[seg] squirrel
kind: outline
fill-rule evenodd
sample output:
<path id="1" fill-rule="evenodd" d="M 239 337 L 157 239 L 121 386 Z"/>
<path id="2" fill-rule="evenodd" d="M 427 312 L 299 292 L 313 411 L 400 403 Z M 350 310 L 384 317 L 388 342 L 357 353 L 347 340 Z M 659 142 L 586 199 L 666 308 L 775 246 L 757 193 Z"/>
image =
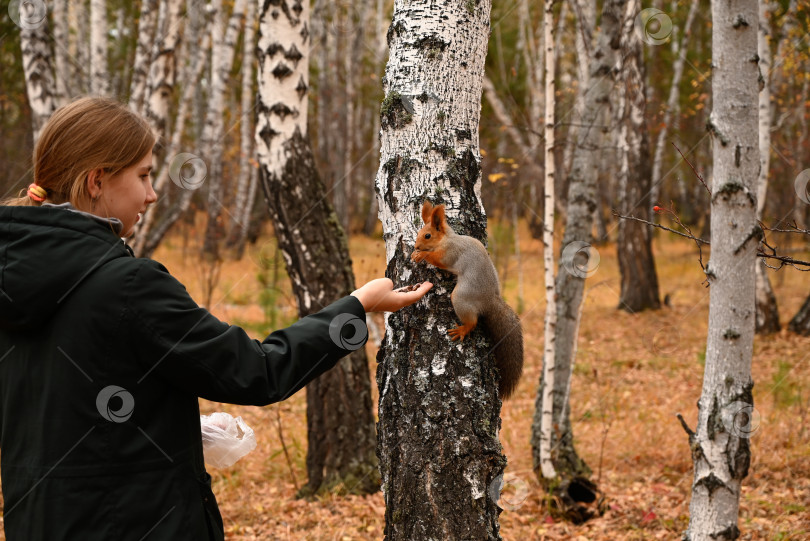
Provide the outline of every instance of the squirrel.
<path id="1" fill-rule="evenodd" d="M 419 230 L 411 258 L 414 263 L 426 261 L 438 268 L 448 271 L 458 276 L 457 284 L 450 296 L 455 312 L 463 324 L 447 331 L 453 341 L 462 340 L 473 330 L 481 318 L 495 347 L 494 353 L 499 374 L 499 395 L 501 399 L 508 398 L 514 391 L 522 374 L 523 362 L 523 340 L 521 324 L 517 315 L 501 297 L 497 272 L 483 244 L 473 237 L 456 234 L 446 221 L 444 205 L 433 206 L 429 201 L 424 201 L 421 213 L 425 225 Z"/>

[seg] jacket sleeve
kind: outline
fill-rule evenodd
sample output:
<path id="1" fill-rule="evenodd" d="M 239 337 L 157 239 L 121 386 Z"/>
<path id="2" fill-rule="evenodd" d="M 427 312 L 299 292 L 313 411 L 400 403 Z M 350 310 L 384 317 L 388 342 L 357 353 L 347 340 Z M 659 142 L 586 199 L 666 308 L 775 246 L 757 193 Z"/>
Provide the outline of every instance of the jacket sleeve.
<path id="1" fill-rule="evenodd" d="M 137 357 L 144 370 L 143 378 L 160 377 L 189 392 L 208 400 L 238 404 L 263 405 L 284 400 L 335 365 L 341 358 L 364 345 L 368 337 L 364 309 L 358 298 L 347 296 L 283 329 L 275 331 L 261 342 L 250 338 L 242 328 L 223 323 L 193 301 L 182 284 L 157 262 L 142 259 L 125 284 L 126 298 L 125 318 Z"/>

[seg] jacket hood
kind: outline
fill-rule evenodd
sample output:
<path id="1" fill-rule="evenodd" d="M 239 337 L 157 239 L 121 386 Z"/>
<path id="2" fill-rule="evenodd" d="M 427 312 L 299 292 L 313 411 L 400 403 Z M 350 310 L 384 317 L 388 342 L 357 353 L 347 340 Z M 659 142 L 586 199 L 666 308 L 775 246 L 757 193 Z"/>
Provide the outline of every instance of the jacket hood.
<path id="1" fill-rule="evenodd" d="M 0 206 L 0 329 L 23 330 L 35 327 L 51 318 L 71 292 L 97 269 L 112 259 L 132 256 L 131 251 L 115 232 L 115 223 L 103 221 L 64 206 L 18 207 Z"/>

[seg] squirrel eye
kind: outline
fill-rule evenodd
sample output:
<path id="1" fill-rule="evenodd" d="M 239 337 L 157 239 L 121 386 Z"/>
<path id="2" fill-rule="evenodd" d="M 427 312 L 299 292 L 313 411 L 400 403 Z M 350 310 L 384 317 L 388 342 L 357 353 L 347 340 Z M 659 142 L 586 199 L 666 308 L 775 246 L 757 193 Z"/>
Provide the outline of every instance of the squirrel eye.
<path id="1" fill-rule="evenodd" d="M 429 233 L 425 235 L 425 239 L 430 239 L 431 237 L 431 236 Z"/>

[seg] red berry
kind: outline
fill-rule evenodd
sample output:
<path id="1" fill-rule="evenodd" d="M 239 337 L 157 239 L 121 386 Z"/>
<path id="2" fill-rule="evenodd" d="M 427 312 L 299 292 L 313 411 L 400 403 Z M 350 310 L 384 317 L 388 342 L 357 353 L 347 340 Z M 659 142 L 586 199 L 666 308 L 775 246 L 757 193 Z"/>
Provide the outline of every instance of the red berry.
<path id="1" fill-rule="evenodd" d="M 661 208 L 658 206 L 654 206 L 653 208 L 654 212 L 660 212 Z"/>

